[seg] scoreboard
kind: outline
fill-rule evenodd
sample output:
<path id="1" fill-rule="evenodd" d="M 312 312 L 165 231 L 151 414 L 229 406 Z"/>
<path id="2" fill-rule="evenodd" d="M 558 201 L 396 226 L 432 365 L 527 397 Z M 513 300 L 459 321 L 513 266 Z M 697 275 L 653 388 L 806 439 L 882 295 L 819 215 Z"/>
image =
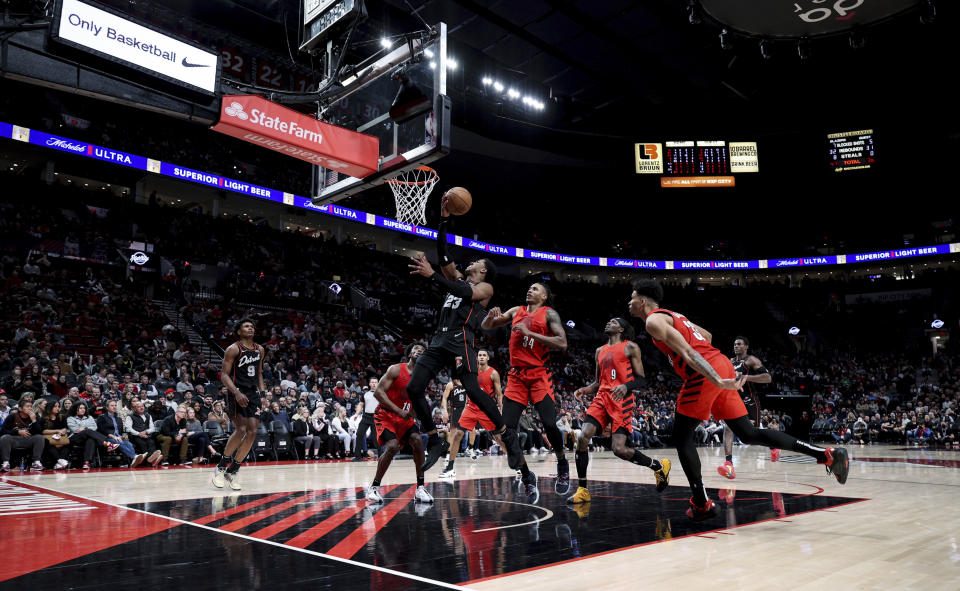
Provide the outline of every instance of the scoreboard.
<path id="1" fill-rule="evenodd" d="M 731 173 L 730 156 L 726 141 L 666 141 L 664 151 L 664 169 L 666 175 L 671 176 L 727 175 Z"/>
<path id="2" fill-rule="evenodd" d="M 874 134 L 872 129 L 828 134 L 829 149 L 828 153 L 829 157 L 828 163 L 832 170 L 839 172 L 848 170 L 865 169 L 871 168 L 875 162 Z"/>
<path id="3" fill-rule="evenodd" d="M 757 142 L 729 142 L 722 140 L 687 140 L 685 141 L 667 141 L 663 143 L 635 143 L 635 161 L 637 174 L 654 174 L 661 175 L 661 187 L 735 187 L 734 173 L 754 173 L 759 171 L 757 148 Z"/>

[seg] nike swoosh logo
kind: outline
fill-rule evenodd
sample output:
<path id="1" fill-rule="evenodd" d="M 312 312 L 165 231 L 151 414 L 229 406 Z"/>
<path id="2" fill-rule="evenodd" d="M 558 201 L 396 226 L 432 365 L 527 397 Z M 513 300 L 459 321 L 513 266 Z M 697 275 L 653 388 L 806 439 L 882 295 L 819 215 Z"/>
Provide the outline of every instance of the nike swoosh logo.
<path id="1" fill-rule="evenodd" d="M 200 67 L 209 67 L 209 65 L 203 64 L 196 64 L 188 62 L 186 57 L 184 57 L 181 62 L 181 64 L 185 67 L 191 68 Z"/>

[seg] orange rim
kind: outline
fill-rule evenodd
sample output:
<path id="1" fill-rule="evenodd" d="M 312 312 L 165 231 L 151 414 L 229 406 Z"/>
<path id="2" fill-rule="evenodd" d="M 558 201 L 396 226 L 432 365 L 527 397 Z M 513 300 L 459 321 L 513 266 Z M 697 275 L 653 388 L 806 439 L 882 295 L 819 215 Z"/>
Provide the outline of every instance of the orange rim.
<path id="1" fill-rule="evenodd" d="M 425 179 L 417 181 L 411 181 L 401 180 L 398 178 L 387 179 L 384 183 L 403 185 L 419 185 L 421 186 L 429 182 L 438 180 L 438 175 L 435 170 L 427 166 L 420 166 L 415 169 L 433 174 L 432 176 Z"/>

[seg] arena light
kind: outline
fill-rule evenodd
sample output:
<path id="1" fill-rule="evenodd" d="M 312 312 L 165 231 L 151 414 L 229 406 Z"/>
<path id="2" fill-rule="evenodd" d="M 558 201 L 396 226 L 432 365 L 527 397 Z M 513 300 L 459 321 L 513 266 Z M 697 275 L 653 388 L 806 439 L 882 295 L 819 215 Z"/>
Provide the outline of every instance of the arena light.
<path id="1" fill-rule="evenodd" d="M 495 81 L 493 84 L 494 89 L 498 92 L 502 92 L 504 90 L 504 86 L 499 82 Z"/>
<path id="2" fill-rule="evenodd" d="M 448 57 L 447 62 L 447 68 L 450 70 L 454 70 L 458 67 L 458 63 L 455 59 Z"/>
<path id="3" fill-rule="evenodd" d="M 436 67 L 436 62 L 434 61 L 430 61 L 429 64 L 430 69 L 435 69 Z"/>
<path id="4" fill-rule="evenodd" d="M 482 84 L 485 86 L 489 86 L 494 83 L 492 79 L 488 77 L 484 77 L 482 80 Z"/>
<path id="5" fill-rule="evenodd" d="M 944 321 L 940 319 L 935 319 L 931 324 L 931 328 L 936 329 L 941 329 L 944 325 Z"/>
<path id="6" fill-rule="evenodd" d="M 380 43 L 381 47 L 387 49 L 391 48 L 393 44 L 392 40 L 389 39 L 385 37 L 380 39 Z"/>
<path id="7" fill-rule="evenodd" d="M 520 93 L 516 90 L 512 88 L 510 88 L 507 92 L 509 98 L 514 99 L 518 98 L 520 97 Z"/>
<path id="8" fill-rule="evenodd" d="M 430 49 L 429 48 L 424 50 L 425 55 L 429 58 L 433 58 L 434 56 L 434 52 Z"/>

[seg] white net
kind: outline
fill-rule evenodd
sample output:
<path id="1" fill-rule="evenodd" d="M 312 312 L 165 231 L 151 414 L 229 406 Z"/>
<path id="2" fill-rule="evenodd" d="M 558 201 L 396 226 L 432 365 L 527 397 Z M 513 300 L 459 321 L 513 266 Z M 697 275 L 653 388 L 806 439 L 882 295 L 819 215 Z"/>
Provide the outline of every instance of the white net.
<path id="1" fill-rule="evenodd" d="M 390 186 L 395 198 L 397 220 L 403 223 L 421 226 L 426 226 L 425 208 L 428 197 L 439 178 L 435 170 L 426 166 L 421 166 L 414 169 L 401 173 L 394 178 L 386 181 Z"/>

